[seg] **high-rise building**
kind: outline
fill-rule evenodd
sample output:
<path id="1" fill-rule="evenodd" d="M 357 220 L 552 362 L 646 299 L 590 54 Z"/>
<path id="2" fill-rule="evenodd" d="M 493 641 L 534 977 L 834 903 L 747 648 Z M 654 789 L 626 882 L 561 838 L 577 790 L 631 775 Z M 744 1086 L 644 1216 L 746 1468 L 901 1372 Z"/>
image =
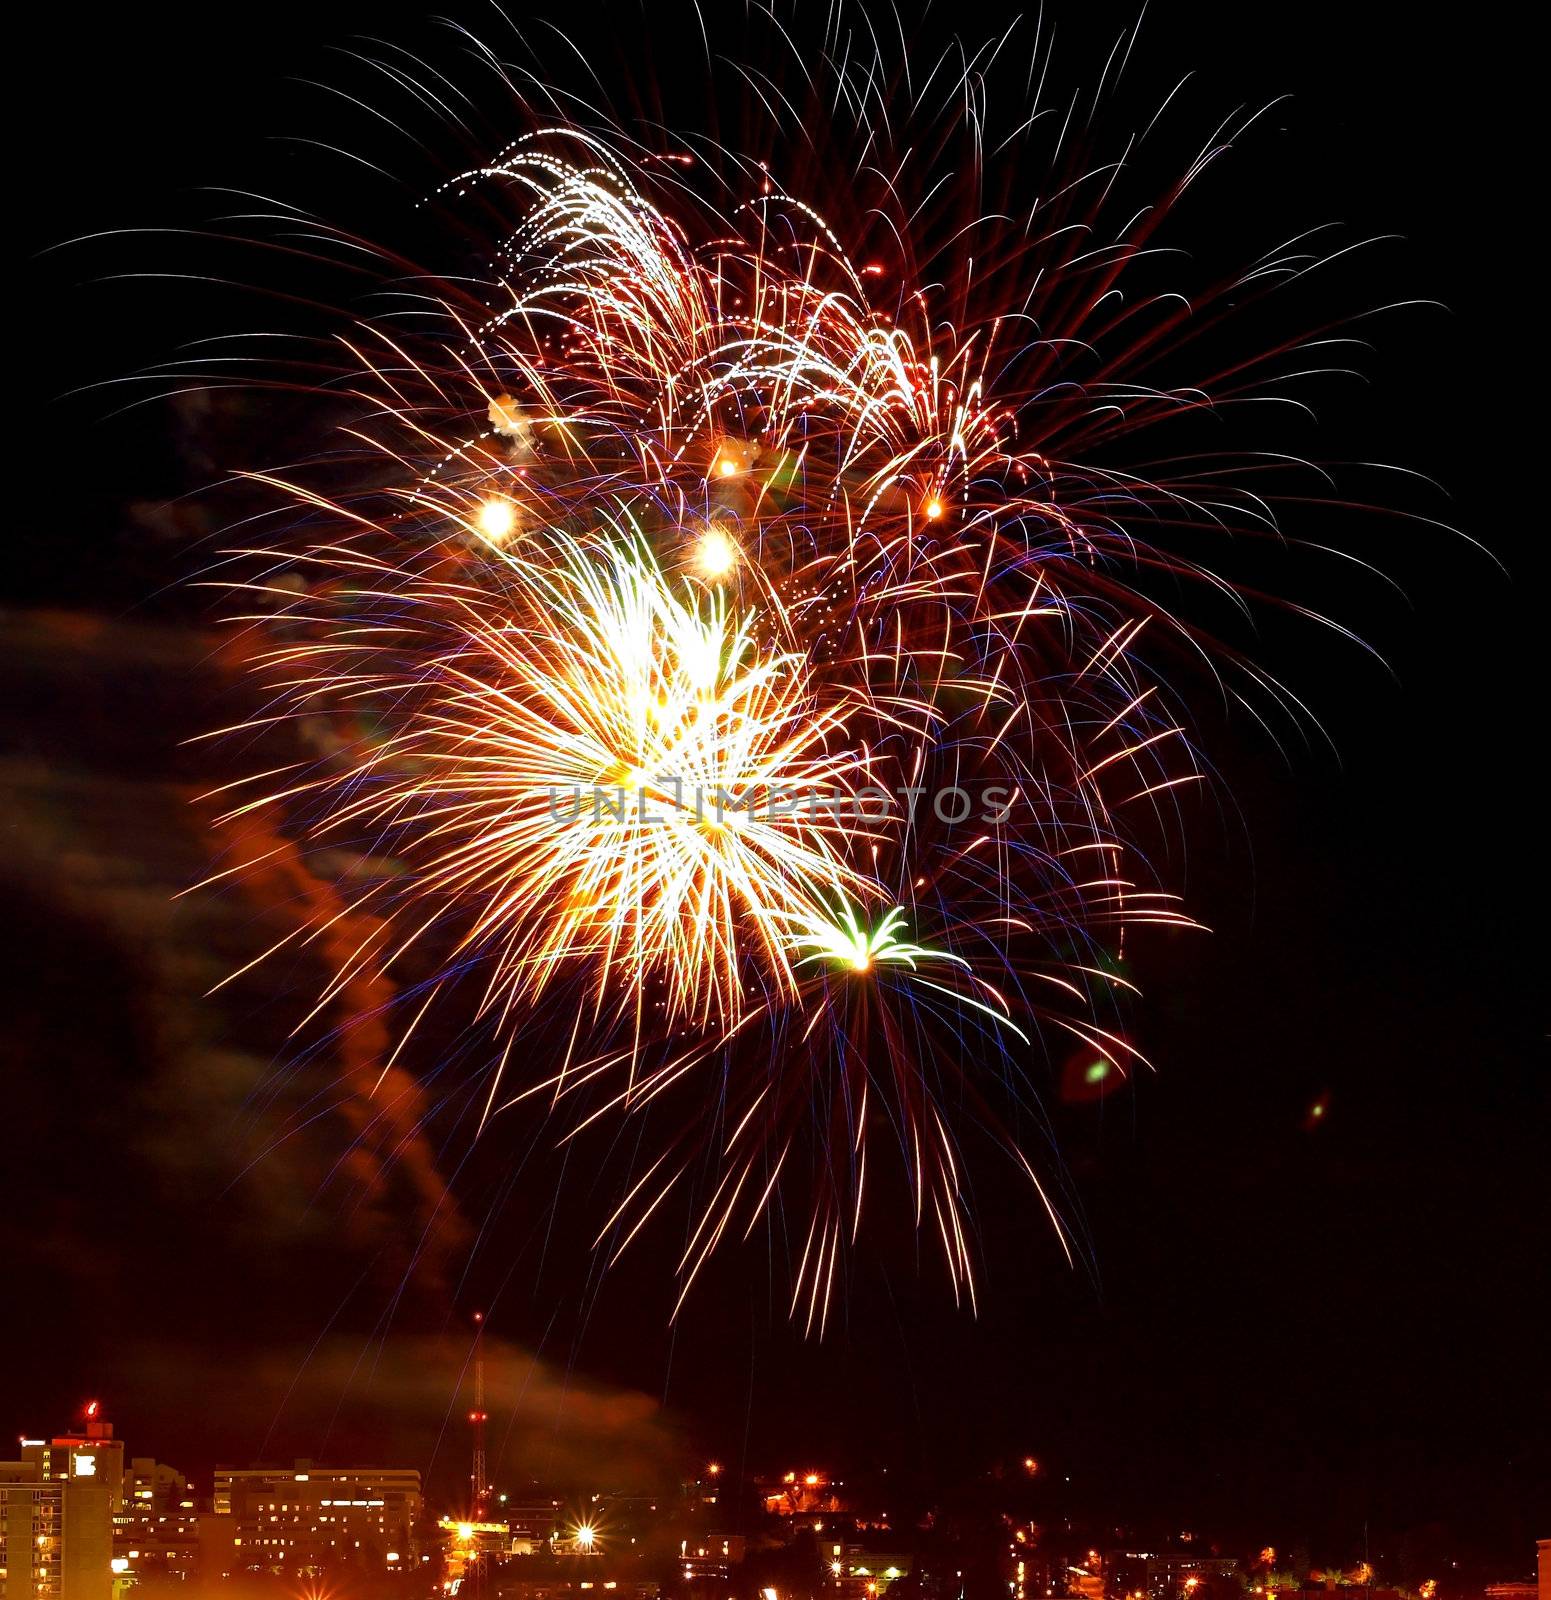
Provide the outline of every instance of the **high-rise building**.
<path id="1" fill-rule="evenodd" d="M 133 1458 L 124 1474 L 121 1507 L 114 1517 L 114 1571 L 134 1581 L 152 1574 L 183 1577 L 191 1576 L 197 1567 L 199 1552 L 199 1518 L 192 1493 L 182 1473 L 150 1458 Z"/>
<path id="2" fill-rule="evenodd" d="M 132 1458 L 123 1476 L 124 1509 L 140 1508 L 145 1510 L 159 1512 L 175 1508 L 182 1500 L 189 1498 L 187 1480 L 177 1469 L 149 1458 Z"/>
<path id="3" fill-rule="evenodd" d="M 46 1476 L 39 1455 L 43 1441 L 24 1441 L 24 1460 L 0 1463 L 0 1600 L 110 1600 L 112 1592 L 112 1517 L 109 1484 L 97 1481 L 91 1473 Z"/>
<path id="4" fill-rule="evenodd" d="M 108 1600 L 112 1593 L 113 1518 L 123 1501 L 123 1447 L 95 1400 L 84 1406 L 78 1430 L 50 1437 L 21 1439 L 21 1460 L 0 1463 L 0 1600 Z"/>
<path id="5" fill-rule="evenodd" d="M 213 1523 L 228 1519 L 232 1537 L 227 1559 L 235 1569 L 289 1573 L 315 1573 L 346 1564 L 384 1572 L 405 1571 L 417 1560 L 416 1530 L 423 1511 L 420 1476 L 414 1469 L 322 1468 L 300 1461 L 292 1469 L 216 1467 L 213 1488 Z M 209 1538 L 204 1540 L 207 1550 L 216 1547 Z"/>
<path id="6" fill-rule="evenodd" d="M 111 1516 L 121 1511 L 124 1491 L 124 1447 L 122 1441 L 114 1438 L 114 1429 L 103 1415 L 100 1403 L 94 1400 L 84 1405 L 80 1428 L 45 1439 L 22 1439 L 22 1459 L 38 1463 L 41 1479 L 93 1482 L 107 1488 Z"/>

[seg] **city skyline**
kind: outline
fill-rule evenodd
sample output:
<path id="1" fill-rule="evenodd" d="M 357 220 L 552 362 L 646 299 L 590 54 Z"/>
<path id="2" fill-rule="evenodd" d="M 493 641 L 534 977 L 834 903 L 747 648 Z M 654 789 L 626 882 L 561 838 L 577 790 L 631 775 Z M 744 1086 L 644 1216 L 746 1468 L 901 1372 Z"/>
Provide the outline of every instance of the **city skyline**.
<path id="1" fill-rule="evenodd" d="M 884 1467 L 854 1481 L 813 1465 L 743 1477 L 710 1460 L 652 1488 L 615 1482 L 592 1487 L 470 1481 L 440 1500 L 412 1467 L 296 1461 L 212 1468 L 208 1492 L 173 1465 L 129 1450 L 99 1400 L 85 1401 L 72 1428 L 20 1440 L 21 1458 L 0 1464 L 0 1564 L 22 1593 L 79 1600 L 144 1587 L 154 1594 L 235 1582 L 311 1581 L 327 1593 L 386 1592 L 504 1592 L 528 1597 L 622 1589 L 642 1600 L 681 1588 L 689 1596 L 732 1593 L 770 1599 L 770 1582 L 865 1600 L 895 1590 L 899 1596 L 946 1592 L 979 1596 L 1009 1592 L 1015 1600 L 1070 1593 L 1080 1600 L 1195 1600 L 1247 1591 L 1265 1599 L 1351 1590 L 1391 1600 L 1430 1600 L 1440 1592 L 1480 1593 L 1487 1600 L 1542 1600 L 1551 1572 L 1551 1540 L 1539 1540 L 1540 1589 L 1527 1563 L 1483 1574 L 1433 1548 L 1402 1541 L 1397 1548 L 1315 1552 L 1305 1544 L 1236 1543 L 1205 1527 L 1081 1520 L 1059 1510 L 1061 1463 L 1009 1459 L 936 1505 L 900 1501 Z M 31 1546 L 31 1569 L 17 1564 L 18 1543 Z M 43 1531 L 22 1541 L 22 1515 Z"/>

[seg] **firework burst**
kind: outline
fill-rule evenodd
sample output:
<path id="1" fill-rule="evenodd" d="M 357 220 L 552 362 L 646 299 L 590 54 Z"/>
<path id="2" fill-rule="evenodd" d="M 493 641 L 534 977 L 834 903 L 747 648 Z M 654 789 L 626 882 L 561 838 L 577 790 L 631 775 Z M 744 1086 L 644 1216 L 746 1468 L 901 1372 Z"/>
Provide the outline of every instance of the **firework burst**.
<path id="1" fill-rule="evenodd" d="M 351 859 L 350 900 L 369 930 L 333 982 L 421 963 L 399 1006 L 399 1052 L 434 1005 L 463 1006 L 489 1035 L 483 1122 L 527 1104 L 576 1113 L 562 1138 L 706 1080 L 721 1087 L 622 1188 L 597 1240 L 612 1260 L 680 1189 L 694 1197 L 679 1269 L 685 1292 L 722 1238 L 794 1214 L 793 1314 L 819 1329 L 862 1218 L 873 1142 L 896 1148 L 919 1226 L 939 1236 L 955 1292 L 975 1293 L 963 1128 L 972 1124 L 1006 1145 L 1067 1244 L 1057 1210 L 995 1104 L 1021 1095 L 1038 1041 L 1063 1034 L 1122 1071 L 1138 1058 L 1113 1018 L 1125 928 L 1190 920 L 1136 859 L 1126 816 L 1157 814 L 1201 775 L 1148 642 L 1204 643 L 1204 632 L 1157 602 L 1150 577 L 1227 587 L 1189 553 L 1200 532 L 1275 530 L 1249 464 L 1189 454 L 1149 461 L 1133 444 L 1147 429 L 1269 393 L 1292 340 L 1164 384 L 1197 333 L 1170 292 L 1119 293 L 1172 206 L 1228 140 L 1222 130 L 1158 203 L 1104 236 L 1112 170 L 1067 171 L 1021 220 L 994 212 L 945 228 L 903 176 L 904 127 L 858 112 L 847 178 L 875 199 L 852 242 L 774 164 L 724 149 L 692 159 L 666 134 L 654 145 L 599 117 L 559 120 L 524 110 L 532 131 L 441 188 L 439 205 L 477 200 L 503 223 L 479 282 L 416 278 L 411 317 L 359 323 L 345 335 L 359 488 L 324 492 L 287 473 L 259 479 L 290 508 L 284 536 L 236 550 L 248 666 L 266 690 L 256 726 L 303 748 L 236 791 L 225 820 L 282 804 L 308 851 Z M 1284 251 L 1224 284 L 1249 302 L 1306 263 Z M 859 68 L 826 60 L 833 128 Z M 979 104 L 984 67 L 961 65 L 953 93 Z M 903 121 L 933 126 L 924 89 Z M 1005 146 L 1021 157 L 1032 116 Z"/>

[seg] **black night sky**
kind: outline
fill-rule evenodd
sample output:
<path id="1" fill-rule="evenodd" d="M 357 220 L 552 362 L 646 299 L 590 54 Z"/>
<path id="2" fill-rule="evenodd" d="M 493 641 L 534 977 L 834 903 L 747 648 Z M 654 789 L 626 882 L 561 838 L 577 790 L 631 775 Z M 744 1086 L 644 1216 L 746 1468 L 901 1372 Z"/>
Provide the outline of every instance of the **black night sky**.
<path id="1" fill-rule="evenodd" d="M 1392 461 L 1438 480 L 1396 491 L 1411 519 L 1299 523 L 1382 570 L 1300 560 L 1255 576 L 1350 623 L 1380 655 L 1270 613 L 1251 648 L 1302 695 L 1330 737 L 1272 739 L 1205 702 L 1200 733 L 1232 798 L 1187 812 L 1182 868 L 1191 909 L 1213 932 L 1142 939 L 1133 956 L 1146 996 L 1129 1023 L 1159 1070 L 1097 1101 L 1063 1101 L 1053 1074 L 1048 1109 L 1093 1259 L 1072 1272 L 1022 1190 L 993 1168 L 975 1179 L 986 1271 L 978 1318 L 954 1310 L 934 1261 L 885 1223 L 823 1344 L 788 1326 L 765 1250 L 730 1251 L 672 1328 L 662 1244 L 599 1281 L 585 1251 L 594 1175 L 496 1127 L 470 1160 L 456 1120 L 365 1176 L 344 1160 L 352 1129 L 326 1059 L 291 1060 L 284 1036 L 310 976 L 298 966 L 201 996 L 258 949 L 272 913 L 233 893 L 172 900 L 205 870 L 209 848 L 189 798 L 210 782 L 207 756 L 181 742 L 241 709 L 214 662 L 208 598 L 188 588 L 212 514 L 191 490 L 299 449 L 282 400 L 137 404 L 151 385 L 98 389 L 235 325 L 310 327 L 305 271 L 279 258 L 242 267 L 296 302 L 141 275 L 179 270 L 176 237 L 131 235 L 51 248 L 114 228 L 198 226 L 238 206 L 208 186 L 312 198 L 343 169 L 318 147 L 364 126 L 334 94 L 361 35 L 425 46 L 437 30 L 418 8 L 281 0 L 264 8 L 41 9 L 10 73 L 32 108 L 11 146 L 12 215 L 21 220 L 24 285 L 7 309 L 24 351 L 0 602 L 6 645 L 0 893 L 6 940 L 0 1423 L 26 1433 L 56 1427 L 96 1393 L 133 1449 L 202 1474 L 218 1459 L 400 1458 L 452 1486 L 466 1467 L 457 1396 L 469 1310 L 490 1307 L 497 1475 L 652 1480 L 716 1455 L 738 1466 L 881 1470 L 923 1503 L 1029 1451 L 1049 1465 L 1052 1504 L 1084 1517 L 1352 1553 L 1434 1549 L 1495 1577 L 1519 1571 L 1551 1514 L 1551 1180 L 1544 1004 L 1543 440 L 1529 436 L 1543 298 L 1526 45 L 1517 12 L 1478 5 L 1442 21 L 1403 6 L 1153 5 L 1116 121 L 1140 118 L 1153 88 L 1193 69 L 1194 123 L 1285 94 L 1192 215 L 1203 255 L 1327 221 L 1390 239 L 1312 290 L 1315 308 L 1436 300 L 1364 325 L 1363 377 L 1327 384 L 1302 447 L 1324 459 Z M 702 46 L 645 6 L 564 19 L 612 82 L 630 39 L 650 35 L 664 105 L 706 103 Z M 1056 69 L 1073 86 L 1094 78 L 1131 8 L 1055 3 Z M 982 4 L 945 8 L 968 32 L 989 32 L 1012 13 Z M 458 13 L 476 31 L 495 24 L 483 3 Z"/>

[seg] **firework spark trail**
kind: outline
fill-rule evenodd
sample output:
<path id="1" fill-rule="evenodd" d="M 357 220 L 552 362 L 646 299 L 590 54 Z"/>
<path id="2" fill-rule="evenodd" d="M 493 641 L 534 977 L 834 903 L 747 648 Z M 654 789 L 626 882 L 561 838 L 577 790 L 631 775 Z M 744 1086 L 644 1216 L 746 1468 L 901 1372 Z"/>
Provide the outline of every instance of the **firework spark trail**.
<path id="1" fill-rule="evenodd" d="M 306 754 L 234 787 L 227 819 L 285 806 L 310 851 L 355 852 L 352 904 L 374 932 L 341 962 L 329 992 L 416 955 L 440 974 L 413 987 L 393 1061 L 435 1001 L 459 998 L 495 1040 L 485 1116 L 528 1103 L 580 1107 L 569 1135 L 716 1073 L 725 1092 L 628 1183 L 598 1242 L 614 1259 L 681 1184 L 697 1192 L 680 1261 L 681 1301 L 715 1247 L 788 1203 L 804 1217 L 790 1307 L 806 1327 L 822 1331 L 840 1264 L 860 1229 L 871 1144 L 882 1130 L 897 1148 L 919 1228 L 938 1236 L 956 1296 L 976 1297 L 962 1117 L 1005 1142 L 1068 1246 L 1054 1203 L 991 1103 L 1035 1038 L 1067 1036 L 1124 1072 L 1140 1057 L 1105 1014 L 1127 981 L 1112 960 L 1127 925 L 1192 925 L 1131 851 L 1126 807 L 1160 812 L 1201 775 L 1167 685 L 1142 659 L 1160 631 L 1205 650 L 1206 632 L 1164 610 L 1124 574 L 1154 570 L 1234 592 L 1195 559 L 1158 547 L 1171 530 L 1273 527 L 1265 498 L 1206 457 L 1117 467 L 1108 447 L 1169 419 L 1262 393 L 1273 352 L 1229 361 L 1199 385 L 1155 387 L 1146 380 L 1196 332 L 1173 296 L 1117 297 L 1169 209 L 1226 141 L 1207 146 L 1169 196 L 1106 245 L 1091 242 L 1115 174 L 1102 167 L 1059 187 L 978 264 L 874 298 L 883 268 L 856 264 L 820 212 L 762 166 L 723 209 L 621 134 L 549 122 L 446 184 L 441 198 L 490 197 L 508 220 L 479 294 L 419 283 L 414 335 L 384 319 L 344 338 L 363 415 L 347 434 L 377 464 L 359 496 L 326 494 L 277 473 L 259 480 L 295 508 L 285 540 L 231 551 L 264 704 L 255 728 L 290 728 Z M 1015 269 L 1036 245 L 1049 256 L 1027 283 L 977 316 L 974 285 Z M 1289 249 L 1228 286 L 1258 292 L 1303 264 Z M 523 1035 L 566 1041 L 544 1069 L 511 1066 Z M 936 803 L 944 791 L 1000 796 L 988 813 L 947 818 Z M 920 213 L 885 179 L 906 261 Z M 1064 376 L 1070 350 L 1102 350 L 1085 385 Z"/>
<path id="2" fill-rule="evenodd" d="M 567 546 L 547 565 L 498 557 L 512 576 L 493 615 L 488 597 L 465 585 L 430 584 L 396 592 L 397 606 L 425 612 L 452 635 L 404 681 L 379 677 L 372 687 L 394 703 L 400 726 L 349 777 L 361 794 L 332 808 L 326 827 L 388 829 L 415 861 L 415 880 L 440 899 L 478 908 L 457 948 L 484 950 L 492 969 L 484 1004 L 508 1015 L 514 997 L 539 995 L 561 964 L 592 968 L 599 1010 L 628 1003 L 660 972 L 667 983 L 670 1016 L 733 1017 L 741 1006 L 740 962 L 751 932 L 773 976 L 791 988 L 788 955 L 768 916 L 836 881 L 863 883 L 844 862 L 834 816 L 750 806 L 749 799 L 779 782 L 800 800 L 856 775 L 855 758 L 821 756 L 823 740 L 842 725 L 845 707 L 815 703 L 793 655 L 757 655 L 749 619 L 730 616 L 724 598 L 675 594 L 642 544 L 617 529 L 603 547 Z"/>

